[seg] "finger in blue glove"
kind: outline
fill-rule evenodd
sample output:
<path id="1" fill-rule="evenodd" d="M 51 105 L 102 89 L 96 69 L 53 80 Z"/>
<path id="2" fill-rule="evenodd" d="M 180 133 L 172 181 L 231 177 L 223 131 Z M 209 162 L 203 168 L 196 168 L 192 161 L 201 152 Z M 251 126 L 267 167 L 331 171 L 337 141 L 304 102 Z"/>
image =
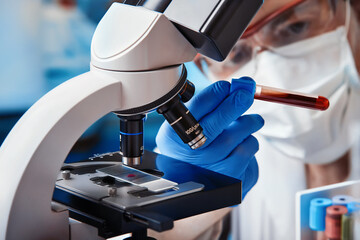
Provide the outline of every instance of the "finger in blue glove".
<path id="1" fill-rule="evenodd" d="M 253 96 L 255 93 L 256 88 L 256 84 L 255 82 L 252 78 L 248 77 L 245 76 L 238 79 L 232 79 L 230 90 L 231 93 L 237 90 L 241 89 L 248 90 Z"/>

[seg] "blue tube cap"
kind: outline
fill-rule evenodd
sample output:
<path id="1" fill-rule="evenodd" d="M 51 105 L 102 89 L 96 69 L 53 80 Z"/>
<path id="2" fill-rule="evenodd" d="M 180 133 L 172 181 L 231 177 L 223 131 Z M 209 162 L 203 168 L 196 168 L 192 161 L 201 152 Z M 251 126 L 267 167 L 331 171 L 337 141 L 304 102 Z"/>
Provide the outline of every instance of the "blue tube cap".
<path id="1" fill-rule="evenodd" d="M 325 231 L 325 226 L 326 208 L 332 205 L 332 201 L 330 199 L 326 198 L 316 198 L 311 200 L 310 205 L 310 214 L 309 225 L 312 230 L 317 231 Z"/>
<path id="2" fill-rule="evenodd" d="M 348 204 L 347 209 L 348 207 L 348 212 L 349 214 L 357 212 L 360 212 L 360 202 L 352 202 Z"/>

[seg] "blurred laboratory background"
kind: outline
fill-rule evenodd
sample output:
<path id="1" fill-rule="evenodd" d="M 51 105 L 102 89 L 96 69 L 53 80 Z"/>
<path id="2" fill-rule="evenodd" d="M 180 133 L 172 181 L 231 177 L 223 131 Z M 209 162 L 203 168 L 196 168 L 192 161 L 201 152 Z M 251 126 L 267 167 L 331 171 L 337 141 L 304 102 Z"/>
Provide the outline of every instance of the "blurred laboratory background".
<path id="1" fill-rule="evenodd" d="M 97 24 L 110 6 L 115 1 L 111 0 L 17 0 L 8 1 L 0 0 L 0 51 L 1 55 L 0 62 L 0 145 L 9 132 L 19 119 L 35 102 L 52 89 L 73 77 L 88 71 L 90 67 L 90 48 L 92 36 Z M 99 153 L 119 151 L 119 120 L 114 114 L 110 113 L 90 127 L 77 142 L 66 160 L 68 162 L 80 161 Z M 144 148 L 151 151 L 156 147 L 155 137 L 160 126 L 164 120 L 162 116 L 153 111 L 148 116 L 145 123 L 144 140 Z M 188 79 L 196 85 L 198 91 L 210 84 L 193 63 L 186 63 L 188 74 Z"/>

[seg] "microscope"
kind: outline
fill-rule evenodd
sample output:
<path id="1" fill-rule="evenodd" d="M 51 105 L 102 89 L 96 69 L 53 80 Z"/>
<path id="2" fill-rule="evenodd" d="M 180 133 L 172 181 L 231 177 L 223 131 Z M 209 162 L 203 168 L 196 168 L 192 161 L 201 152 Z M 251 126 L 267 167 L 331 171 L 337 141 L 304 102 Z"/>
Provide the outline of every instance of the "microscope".
<path id="1" fill-rule="evenodd" d="M 183 103 L 194 95 L 194 85 L 188 81 L 184 63 L 193 60 L 198 53 L 219 61 L 225 58 L 262 4 L 261 0 L 127 0 L 122 3 L 113 3 L 98 26 L 92 39 L 90 71 L 67 81 L 46 94 L 27 111 L 10 132 L 0 149 L 0 239 L 102 239 L 132 233 L 131 239 L 147 239 L 147 228 L 160 232 L 173 228 L 173 221 L 241 203 L 241 181 L 143 149 L 143 123 L 147 113 L 155 111 L 164 116 L 185 144 L 195 151 L 207 141 L 200 125 Z M 120 152 L 99 154 L 94 157 L 78 163 L 64 164 L 64 160 L 79 137 L 94 122 L 109 112 L 116 114 L 120 123 Z"/>

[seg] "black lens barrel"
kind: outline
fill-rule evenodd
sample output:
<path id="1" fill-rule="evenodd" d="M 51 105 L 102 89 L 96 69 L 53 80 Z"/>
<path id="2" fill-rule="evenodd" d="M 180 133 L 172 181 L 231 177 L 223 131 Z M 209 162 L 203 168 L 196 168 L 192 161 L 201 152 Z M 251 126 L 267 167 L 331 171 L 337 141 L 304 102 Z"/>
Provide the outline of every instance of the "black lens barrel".
<path id="1" fill-rule="evenodd" d="M 123 157 L 123 163 L 130 166 L 137 165 L 141 164 L 141 159 L 143 155 L 144 151 L 143 130 L 144 121 L 145 115 L 140 113 L 139 115 L 127 116 L 118 116 L 120 120 L 120 151 Z"/>
<path id="2" fill-rule="evenodd" d="M 168 102 L 162 106 L 158 108 L 157 112 L 163 115 L 172 127 L 182 140 L 183 142 L 188 144 L 191 148 L 195 149 L 201 146 L 206 142 L 206 138 L 203 134 L 203 130 L 198 122 L 183 103 L 180 99 L 180 95 L 177 95 L 172 99 Z"/>
<path id="3" fill-rule="evenodd" d="M 193 83 L 188 80 L 187 80 L 183 88 L 180 93 L 181 99 L 181 101 L 185 103 L 187 102 L 194 96 L 195 92 L 195 87 Z"/>

